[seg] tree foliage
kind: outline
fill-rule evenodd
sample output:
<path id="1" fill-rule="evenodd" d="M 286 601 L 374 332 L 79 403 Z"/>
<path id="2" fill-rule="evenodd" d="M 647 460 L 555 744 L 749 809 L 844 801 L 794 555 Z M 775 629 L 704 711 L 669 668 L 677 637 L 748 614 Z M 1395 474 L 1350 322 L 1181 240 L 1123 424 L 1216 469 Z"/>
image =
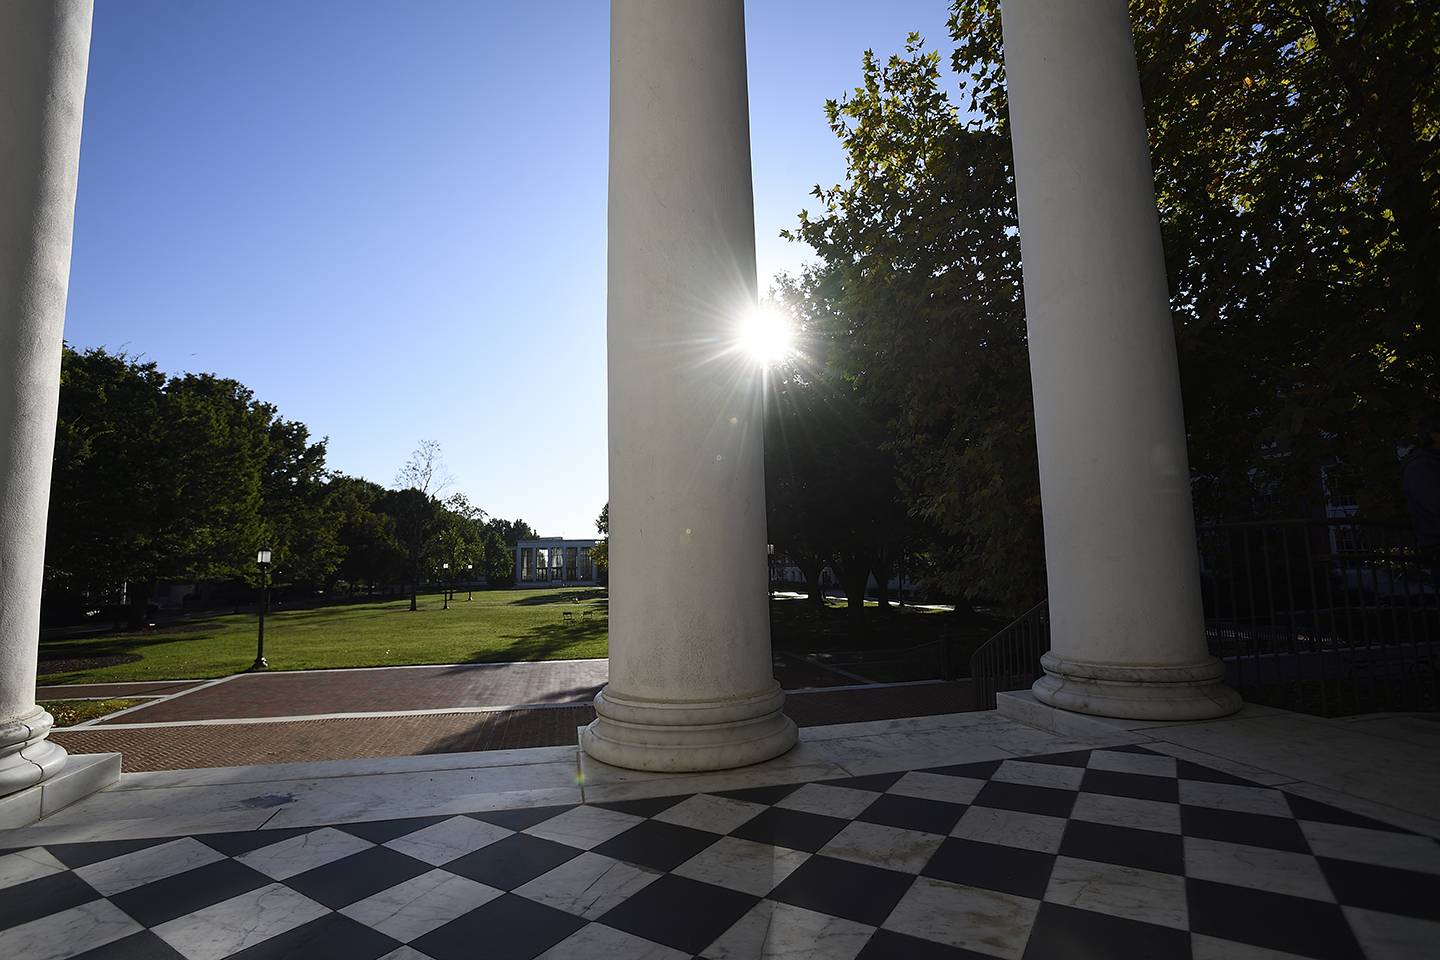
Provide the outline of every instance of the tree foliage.
<path id="1" fill-rule="evenodd" d="M 1308 514 L 1319 507 L 1322 476 L 1343 472 L 1366 512 L 1380 517 L 1398 509 L 1395 449 L 1409 439 L 1418 410 L 1435 402 L 1440 293 L 1440 44 L 1440 5 L 1389 0 L 1252 0 L 1219 6 L 1191 0 L 1132 0 L 1130 6 L 1170 280 L 1198 508 L 1205 519 Z M 913 35 L 904 52 L 883 62 L 867 52 L 856 89 L 824 107 L 848 163 L 843 183 L 814 190 L 818 205 L 788 235 L 814 248 L 819 262 L 781 285 L 794 310 L 835 344 L 826 362 L 884 417 L 906 507 L 934 533 L 930 549 L 939 581 L 962 594 L 1020 603 L 1038 593 L 1043 561 L 998 2 L 956 0 L 950 20 L 953 78 L 942 77 L 939 57 Z"/>
<path id="2" fill-rule="evenodd" d="M 288 420 L 238 382 L 204 373 L 167 377 L 152 363 L 98 349 L 82 352 L 64 350 L 46 559 L 46 593 L 48 608 L 91 608 L 115 601 L 123 584 L 140 613 L 161 580 L 257 582 L 256 550 L 272 550 L 271 580 L 283 589 L 333 590 L 340 586 L 371 591 L 407 582 L 413 592 L 448 559 L 455 571 L 468 564 L 496 585 L 510 582 L 514 538 L 534 536 L 526 523 L 489 518 L 461 495 L 439 499 L 447 484 L 437 444 L 422 443 L 390 489 L 327 469 L 325 439 L 313 440 L 305 424 Z"/>

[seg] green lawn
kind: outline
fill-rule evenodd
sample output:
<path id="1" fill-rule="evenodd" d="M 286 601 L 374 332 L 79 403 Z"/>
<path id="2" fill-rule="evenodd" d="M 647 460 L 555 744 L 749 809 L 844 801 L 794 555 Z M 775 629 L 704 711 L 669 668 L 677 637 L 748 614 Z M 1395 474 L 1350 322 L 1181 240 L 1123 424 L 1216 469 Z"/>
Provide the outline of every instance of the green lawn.
<path id="1" fill-rule="evenodd" d="M 592 588 L 477 591 L 470 602 L 462 591 L 445 611 L 439 593 L 420 597 L 420 610 L 410 612 L 407 600 L 345 604 L 305 609 L 272 611 L 266 618 L 265 654 L 271 669 L 284 670 L 417 664 L 595 658 L 607 657 L 608 624 L 605 591 Z M 256 616 L 249 614 L 195 619 L 151 631 L 41 641 L 41 684 L 220 677 L 247 670 L 255 658 Z M 102 666 L 86 662 L 86 658 L 107 658 Z"/>

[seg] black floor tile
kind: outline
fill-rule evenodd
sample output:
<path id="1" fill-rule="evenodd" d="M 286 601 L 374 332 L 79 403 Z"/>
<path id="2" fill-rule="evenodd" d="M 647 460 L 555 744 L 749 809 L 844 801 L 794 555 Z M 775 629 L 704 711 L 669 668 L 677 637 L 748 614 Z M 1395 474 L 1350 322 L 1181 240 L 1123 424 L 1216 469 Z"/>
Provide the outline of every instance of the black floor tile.
<path id="1" fill-rule="evenodd" d="M 771 808 L 759 814 L 732 832 L 735 837 L 812 853 L 818 851 L 847 825 L 847 820 L 783 808 Z"/>
<path id="2" fill-rule="evenodd" d="M 1185 836 L 1191 836 L 1301 853 L 1310 853 L 1309 846 L 1298 824 L 1292 819 L 1272 816 L 1186 805 L 1180 806 L 1182 831 Z"/>
<path id="3" fill-rule="evenodd" d="M 891 787 L 904 776 L 906 772 L 901 772 L 833 779 L 820 782 L 826 785 L 878 792 L 883 792 Z"/>
<path id="4" fill-rule="evenodd" d="M 1279 951 L 1325 960 L 1361 960 L 1363 955 L 1339 907 L 1328 903 L 1191 878 L 1186 881 L 1191 931 Z"/>
<path id="5" fill-rule="evenodd" d="M 147 928 L 152 927 L 272 883 L 272 879 L 235 860 L 223 860 L 110 896 L 109 900 Z"/>
<path id="6" fill-rule="evenodd" d="M 1043 899 L 1056 858 L 1051 854 L 957 838 L 948 838 L 941 845 L 922 872 L 924 876 L 1036 899 Z"/>
<path id="7" fill-rule="evenodd" d="M 1064 818 L 1069 816 L 1077 795 L 1074 791 L 996 781 L 991 781 L 982 788 L 971 805 L 1005 809 Z"/>
<path id="8" fill-rule="evenodd" d="M 379 845 L 451 818 L 447 816 L 432 816 L 413 818 L 397 819 L 333 825 L 336 829 L 372 842 Z"/>
<path id="9" fill-rule="evenodd" d="M 1103 748 L 1103 752 L 1116 752 L 1137 754 L 1155 756 L 1166 756 L 1166 755 L 1137 744 L 1129 744 L 1117 746 L 1107 747 Z"/>
<path id="10" fill-rule="evenodd" d="M 72 960 L 184 960 L 184 956 L 170 946 L 149 930 L 145 930 L 75 956 Z"/>
<path id="11" fill-rule="evenodd" d="M 913 876 L 872 866 L 815 855 L 805 862 L 769 894 L 770 899 L 875 926 L 880 926 L 914 881 Z"/>
<path id="12" fill-rule="evenodd" d="M 1260 786 L 1251 781 L 1208 767 L 1183 760 L 1177 760 L 1177 778 L 1184 780 L 1256 787 Z"/>
<path id="13" fill-rule="evenodd" d="M 974 779 L 987 780 L 996 772 L 1003 761 L 999 760 L 987 761 L 927 768 L 923 772 Z"/>
<path id="14" fill-rule="evenodd" d="M 62 872 L 18 884 L 0 890 L 0 931 L 101 898 L 100 894 L 72 873 Z"/>
<path id="15" fill-rule="evenodd" d="M 855 960 L 995 960 L 991 955 L 982 954 L 886 930 L 876 930 Z"/>
<path id="16" fill-rule="evenodd" d="M 1329 858 L 1317 858 L 1334 894 L 1341 904 L 1436 921 L 1440 921 L 1440 876 L 1400 869 Z M 1435 946 L 1440 953 L 1440 942 Z"/>
<path id="17" fill-rule="evenodd" d="M 1184 931 L 1051 903 L 1041 903 L 1024 954 L 1024 960 L 1117 960 L 1121 958 L 1153 958 L 1157 960 L 1188 960 L 1191 955 L 1190 936 Z"/>
<path id="18" fill-rule="evenodd" d="M 290 877 L 283 881 L 287 886 L 332 909 L 337 910 L 434 869 L 431 865 L 382 846 L 377 846 Z"/>
<path id="19" fill-rule="evenodd" d="M 1395 833 L 1413 835 L 1411 831 L 1377 820 L 1347 811 L 1331 805 L 1282 791 L 1296 819 L 1357 827 Z"/>
<path id="20" fill-rule="evenodd" d="M 1077 767 L 1087 767 L 1092 750 L 1079 750 L 1059 753 L 1023 756 L 1014 758 L 1029 762 L 1046 763 Z"/>
<path id="21" fill-rule="evenodd" d="M 173 841 L 174 837 L 152 838 L 45 845 L 45 849 L 65 866 L 73 869 L 116 857 L 142 849 Z"/>
<path id="22" fill-rule="evenodd" d="M 436 960 L 474 960 L 481 955 L 487 960 L 531 960 L 588 923 L 584 919 L 512 894 L 507 893 L 413 941 L 411 947 Z"/>
<path id="23" fill-rule="evenodd" d="M 193 837 L 215 850 L 228 856 L 237 856 L 284 840 L 294 836 L 315 831 L 317 827 L 303 827 L 260 831 L 256 830 L 198 835 Z"/>
<path id="24" fill-rule="evenodd" d="M 913 797 L 887 794 L 880 797 L 856 818 L 861 821 L 944 835 L 948 835 L 967 809 L 966 805 Z"/>
<path id="25" fill-rule="evenodd" d="M 521 831 L 573 809 L 575 805 L 561 805 L 556 806 L 489 811 L 465 814 L 472 818 L 517 831 Z"/>
<path id="26" fill-rule="evenodd" d="M 672 870 L 711 845 L 719 839 L 719 835 L 683 826 L 651 820 L 640 823 L 594 848 L 591 852 L 662 871 Z"/>
<path id="27" fill-rule="evenodd" d="M 592 804 L 592 806 L 642 817 L 651 817 L 668 809 L 693 795 L 678 795 L 665 797 L 651 798 Z"/>
<path id="28" fill-rule="evenodd" d="M 1149 831 L 1076 820 L 1072 820 L 1067 824 L 1059 853 L 1063 855 L 1080 859 L 1116 864 L 1142 869 L 1184 876 L 1184 856 L 1183 839 L 1178 836 Z"/>
<path id="29" fill-rule="evenodd" d="M 1179 799 L 1178 782 L 1175 778 L 1093 769 L 1087 769 L 1080 788 L 1084 792 L 1176 803 Z"/>
<path id="30" fill-rule="evenodd" d="M 702 951 L 747 912 L 760 898 L 673 875 L 664 875 L 599 918 L 603 924 L 692 954 Z"/>
<path id="31" fill-rule="evenodd" d="M 711 795 L 759 804 L 770 805 L 779 802 L 800 788 L 803 784 L 796 783 L 725 791 L 711 791 Z"/>
<path id="32" fill-rule="evenodd" d="M 288 960 L 302 957 L 306 960 L 374 960 L 398 948 L 399 942 L 347 917 L 337 913 L 330 913 L 230 956 L 226 960 Z"/>
<path id="33" fill-rule="evenodd" d="M 510 836 L 445 864 L 443 869 L 499 889 L 511 890 L 582 854 L 581 850 L 523 833 Z"/>

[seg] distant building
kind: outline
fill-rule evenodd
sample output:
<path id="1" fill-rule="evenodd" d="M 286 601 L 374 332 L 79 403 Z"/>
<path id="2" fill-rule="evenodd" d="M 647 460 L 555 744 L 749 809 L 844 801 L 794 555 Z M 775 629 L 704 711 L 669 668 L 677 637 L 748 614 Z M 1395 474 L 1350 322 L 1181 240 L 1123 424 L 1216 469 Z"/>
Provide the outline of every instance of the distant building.
<path id="1" fill-rule="evenodd" d="M 517 586 L 549 584 L 574 585 L 598 585 L 597 573 L 590 552 L 600 541 L 593 539 L 542 538 L 518 541 L 515 550 L 515 581 Z"/>

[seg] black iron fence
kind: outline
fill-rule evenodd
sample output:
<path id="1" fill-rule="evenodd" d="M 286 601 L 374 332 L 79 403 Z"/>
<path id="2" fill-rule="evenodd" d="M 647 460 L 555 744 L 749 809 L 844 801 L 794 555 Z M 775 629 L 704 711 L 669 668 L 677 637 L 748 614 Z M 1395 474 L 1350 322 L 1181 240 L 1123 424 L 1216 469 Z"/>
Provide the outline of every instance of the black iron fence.
<path id="1" fill-rule="evenodd" d="M 1211 651 L 1227 664 L 1227 680 L 1247 700 L 1327 716 L 1383 711 L 1435 710 L 1440 703 L 1437 663 L 1440 649 L 1440 554 L 1418 550 L 1408 528 L 1344 519 L 1329 520 L 1217 524 L 1198 528 L 1207 635 Z"/>
<path id="2" fill-rule="evenodd" d="M 978 648 L 971 657 L 970 672 L 977 709 L 993 709 L 996 705 L 996 692 L 1026 689 L 1041 675 L 1040 658 L 1050 647 L 1048 600 L 1043 600 L 1004 628 Z"/>
<path id="3" fill-rule="evenodd" d="M 1226 664 L 1227 680 L 1246 700 L 1324 716 L 1386 711 L 1440 711 L 1440 551 L 1420 551 L 1407 528 L 1345 519 L 1215 524 L 1197 528 L 1207 637 L 1211 652 Z M 1039 659 L 1049 647 L 1049 608 L 1043 601 L 981 646 L 972 657 L 971 674 L 978 706 L 993 707 L 997 691 L 1027 688 L 1041 673 Z"/>

